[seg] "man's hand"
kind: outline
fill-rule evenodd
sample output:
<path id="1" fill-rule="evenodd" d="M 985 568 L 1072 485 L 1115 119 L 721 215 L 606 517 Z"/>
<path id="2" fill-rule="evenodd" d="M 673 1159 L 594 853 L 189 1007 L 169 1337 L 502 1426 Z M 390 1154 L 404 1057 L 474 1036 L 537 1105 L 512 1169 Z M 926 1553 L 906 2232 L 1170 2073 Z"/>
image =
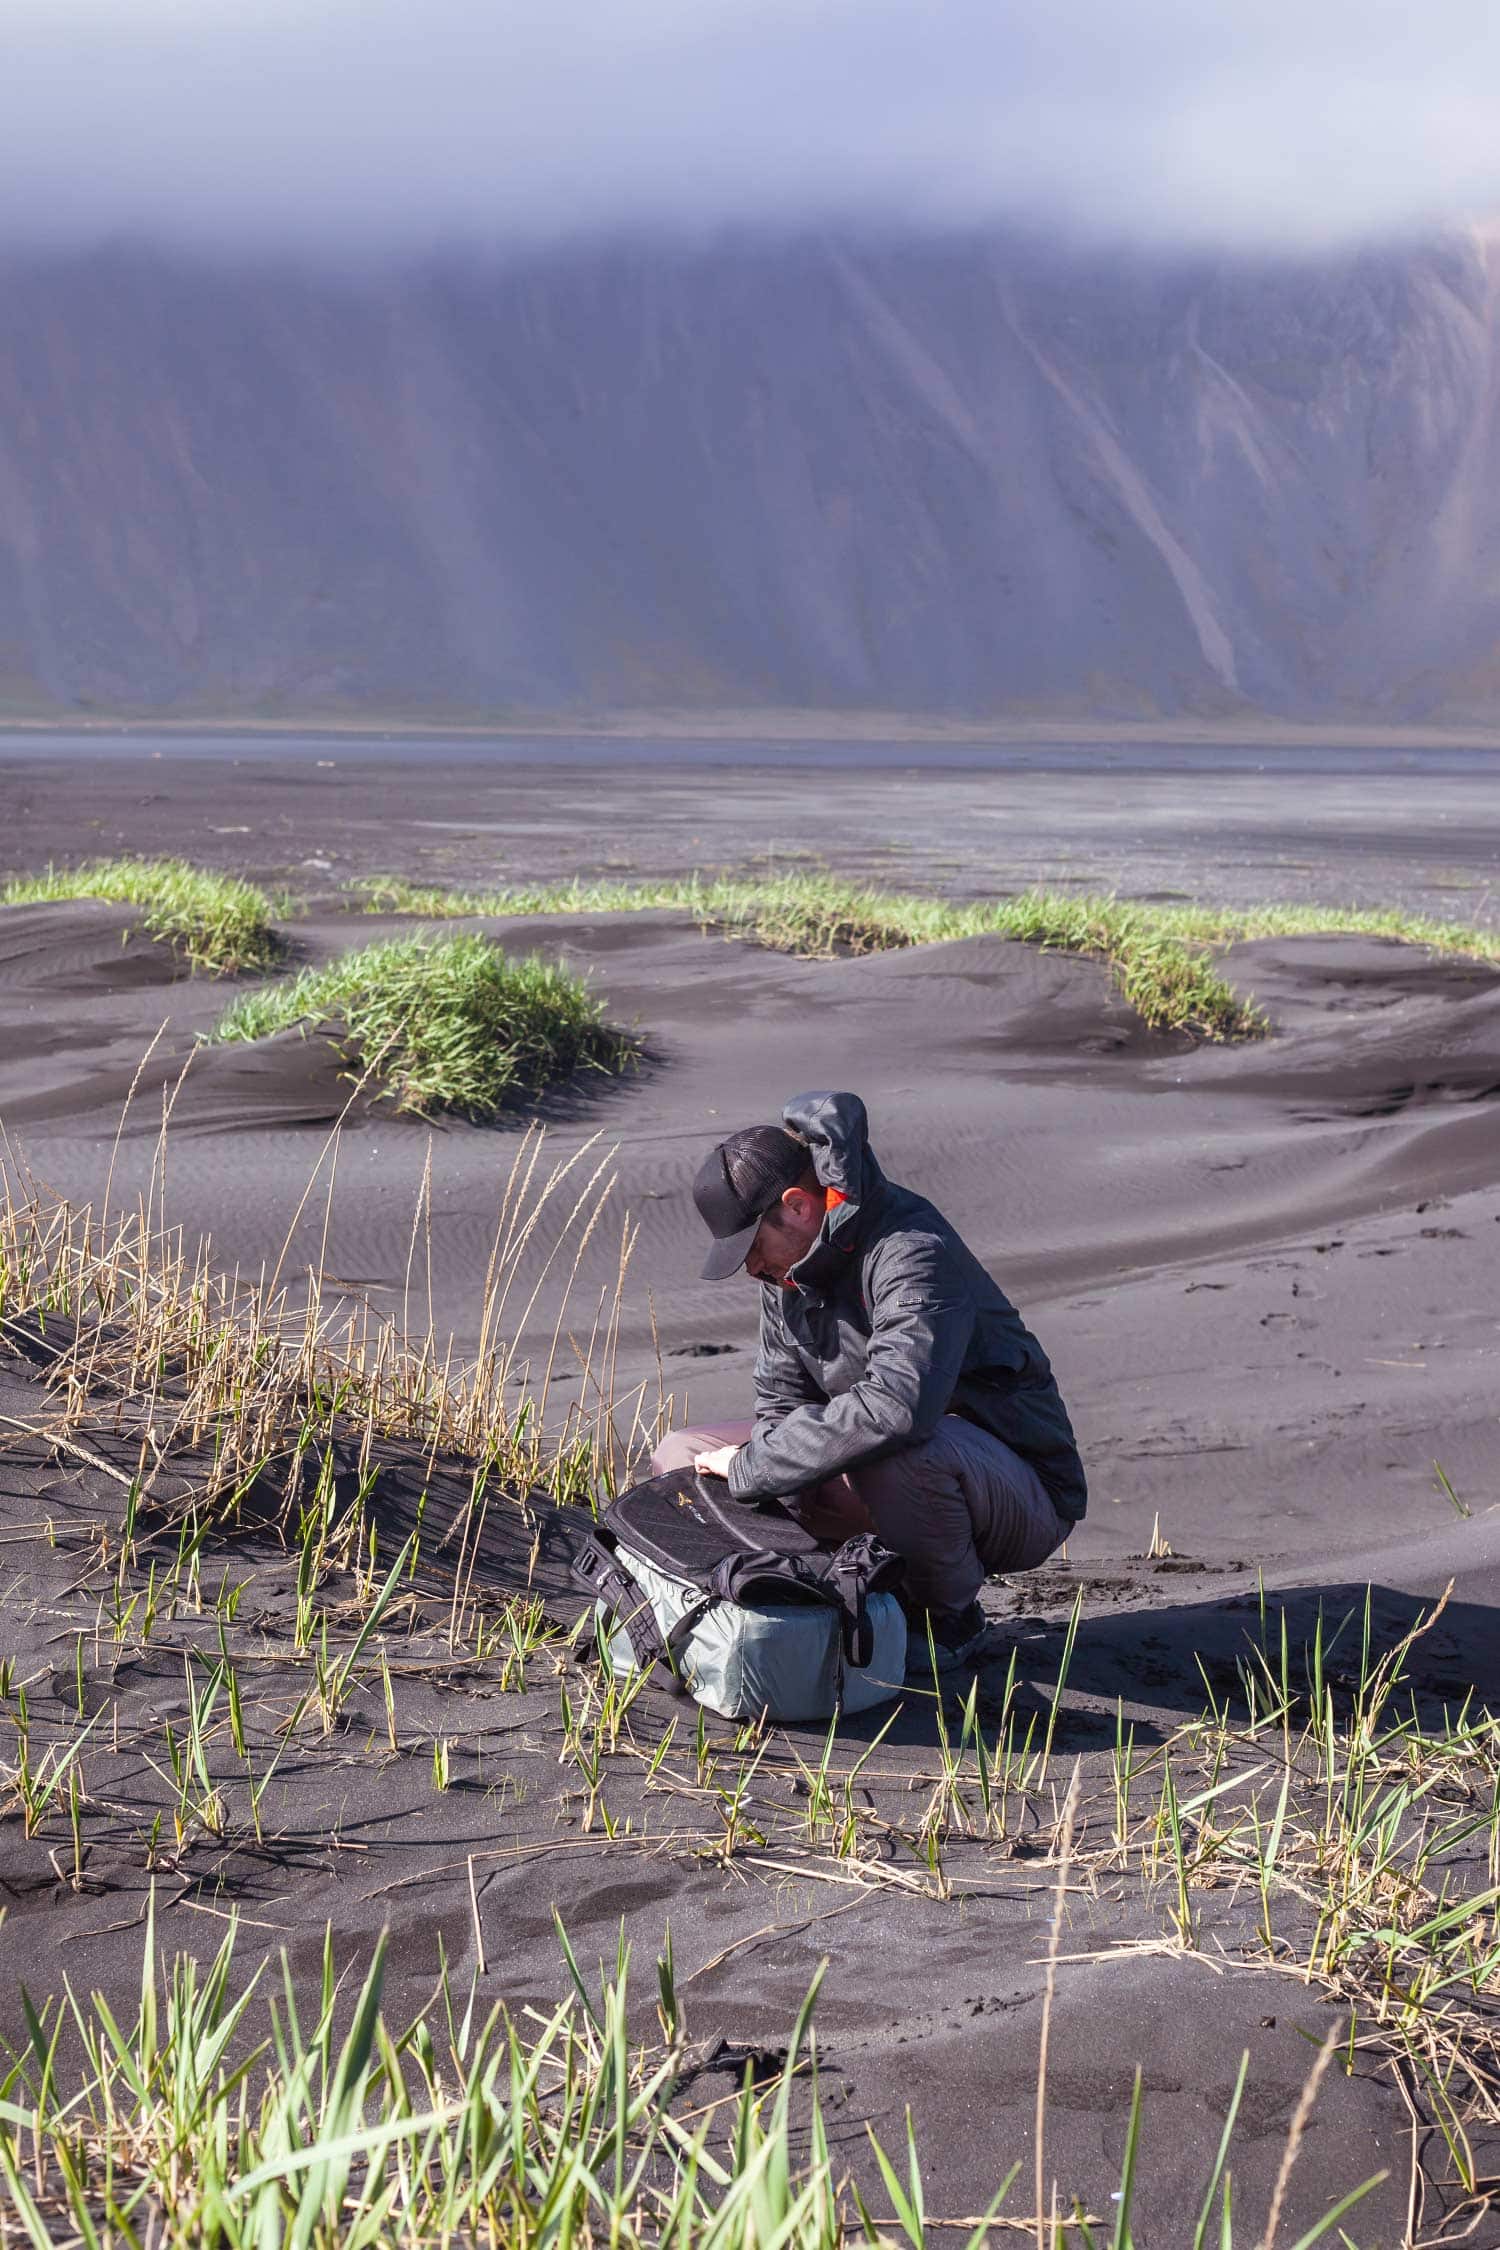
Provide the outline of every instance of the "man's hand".
<path id="1" fill-rule="evenodd" d="M 727 1479 L 732 1462 L 740 1448 L 736 1445 L 727 1445 L 695 1456 L 693 1464 L 695 1471 L 701 1474 Z"/>

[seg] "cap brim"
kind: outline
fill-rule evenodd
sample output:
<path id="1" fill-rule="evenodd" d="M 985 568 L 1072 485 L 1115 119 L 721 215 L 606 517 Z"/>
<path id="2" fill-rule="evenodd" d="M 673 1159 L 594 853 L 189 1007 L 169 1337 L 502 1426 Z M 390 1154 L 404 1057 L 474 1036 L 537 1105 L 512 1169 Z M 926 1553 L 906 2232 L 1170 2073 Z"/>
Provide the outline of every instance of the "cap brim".
<path id="1" fill-rule="evenodd" d="M 716 1239 L 701 1272 L 701 1279 L 716 1280 L 730 1277 L 742 1267 L 761 1223 L 758 1218 L 747 1227 L 729 1236 Z"/>

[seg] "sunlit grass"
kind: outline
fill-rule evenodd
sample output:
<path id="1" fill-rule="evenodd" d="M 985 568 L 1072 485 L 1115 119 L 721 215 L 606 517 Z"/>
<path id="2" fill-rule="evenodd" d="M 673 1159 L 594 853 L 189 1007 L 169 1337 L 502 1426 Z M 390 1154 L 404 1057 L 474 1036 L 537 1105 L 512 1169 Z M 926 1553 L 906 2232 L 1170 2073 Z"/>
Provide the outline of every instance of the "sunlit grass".
<path id="1" fill-rule="evenodd" d="M 605 1023 L 601 1004 L 579 978 L 534 956 L 514 960 L 481 936 L 399 938 L 364 947 L 241 996 L 209 1034 L 214 1041 L 254 1041 L 295 1026 L 329 1034 L 356 1076 L 369 1072 L 373 1089 L 403 1111 L 430 1114 L 448 1112 L 482 1122 L 581 1069 L 620 1070 L 635 1052 L 631 1039 Z"/>
<path id="2" fill-rule="evenodd" d="M 1500 932 L 1389 911 L 1268 904 L 1235 909 L 1146 904 L 1101 894 L 1078 896 L 1038 888 L 1013 897 L 967 902 L 879 891 L 815 872 L 748 880 L 693 877 L 656 883 L 597 882 L 488 891 L 446 891 L 386 877 L 364 888 L 367 908 L 428 916 L 515 915 L 680 909 L 704 926 L 739 933 L 776 950 L 822 959 L 990 934 L 1107 962 L 1124 997 L 1148 1027 L 1216 1041 L 1259 1036 L 1268 1028 L 1263 1011 L 1219 974 L 1212 959 L 1216 949 L 1251 938 L 1343 933 L 1393 939 L 1484 960 L 1500 960 Z"/>
<path id="3" fill-rule="evenodd" d="M 926 2245 L 938 2229 L 963 2250 L 984 2250 L 997 2224 L 1056 2250 L 1110 2242 L 1131 2250 L 1134 2195 L 1153 2157 L 1139 2071 L 1119 2129 L 1123 2152 L 1110 2224 L 1052 2184 L 1049 2209 L 1000 2219 L 1024 2166 L 996 2155 L 985 2211 L 958 2223 L 929 2220 L 923 2158 L 908 2109 L 902 2145 L 889 2151 L 867 2126 L 863 2192 L 825 2127 L 813 2027 L 819 1970 L 777 2065 L 704 2103 L 669 1942 L 655 1970 L 658 2035 L 641 2042 L 623 1931 L 613 1974 L 587 1980 L 560 1920 L 557 1935 L 571 1990 L 550 2017 L 497 2004 L 484 2013 L 444 1967 L 430 2007 L 410 2024 L 389 2021 L 381 2005 L 388 1938 L 379 1938 L 360 1988 L 344 1996 L 328 1932 L 319 1988 L 278 1993 L 269 1958 L 249 1970 L 236 1961 L 235 1917 L 214 1959 L 159 1958 L 152 1892 L 137 2008 L 115 2012 L 98 1993 L 32 2007 L 29 2037 L 0 2077 L 0 2243 L 61 2250 L 64 2243 L 254 2250 L 281 2242 L 375 2250 L 384 2245 L 574 2245 L 576 2250 L 848 2250 L 854 2243 Z M 1183 2244 L 1231 2250 L 1250 2235 L 1236 2220 L 1231 2163 L 1250 2058 L 1243 2055 L 1217 2150 L 1184 2218 Z M 1269 2222 L 1272 2228 L 1331 2049 L 1317 2057 L 1286 2139 Z M 1339 2192 L 1296 2247 L 1312 2250 L 1385 2174 Z"/>
<path id="4" fill-rule="evenodd" d="M 84 899 L 108 900 L 142 908 L 144 926 L 151 935 L 175 945 L 195 967 L 217 974 L 267 969 L 278 961 L 283 949 L 272 924 L 273 905 L 264 892 L 246 881 L 194 867 L 176 859 L 116 858 L 9 880 L 0 890 L 0 905 L 20 905 Z"/>

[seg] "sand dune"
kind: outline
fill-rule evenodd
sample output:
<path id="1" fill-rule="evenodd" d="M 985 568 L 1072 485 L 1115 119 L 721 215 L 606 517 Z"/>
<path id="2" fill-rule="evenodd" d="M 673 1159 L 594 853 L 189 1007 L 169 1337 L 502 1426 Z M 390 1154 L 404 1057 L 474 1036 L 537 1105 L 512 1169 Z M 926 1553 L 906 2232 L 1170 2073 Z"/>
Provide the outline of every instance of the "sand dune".
<path id="1" fill-rule="evenodd" d="M 1354 1554 L 1418 1520 L 1445 1529 L 1433 1458 L 1482 1506 L 1490 1499 L 1493 1227 L 1500 1212 L 1500 975 L 1372 939 L 1267 940 L 1231 955 L 1231 973 L 1270 1008 L 1273 1036 L 1229 1049 L 1144 1032 L 1100 966 L 985 938 L 850 961 L 807 963 L 701 933 L 675 914 L 485 923 L 508 947 L 536 947 L 587 972 L 618 1021 L 640 1027 L 648 1060 L 624 1082 L 591 1081 L 551 1104 L 550 1146 L 566 1155 L 594 1134 L 615 1153 L 617 1207 L 639 1230 L 622 1339 L 621 1383 L 656 1385 L 657 1362 L 680 1407 L 705 1416 L 735 1412 L 746 1394 L 756 1313 L 752 1287 L 698 1282 L 699 1226 L 687 1190 L 705 1145 L 810 1083 L 864 1087 L 882 1160 L 947 1210 L 1033 1318 L 1058 1367 L 1090 1460 L 1095 1498 L 1078 1556 L 1142 1548 L 1155 1513 L 1188 1550 L 1296 1565 L 1305 1552 Z M 351 1095 L 332 1046 L 291 1032 L 261 1046 L 192 1049 L 225 1000 L 204 980 L 173 981 L 173 962 L 108 908 L 52 906 L 13 916 L 0 965 L 0 1113 L 41 1178 L 76 1196 L 98 1195 L 125 1093 L 153 1034 L 168 1025 L 140 1081 L 114 1177 L 129 1195 L 148 1175 L 164 1099 L 177 1086 L 170 1137 L 170 1210 L 191 1232 L 210 1231 L 223 1261 L 253 1271 L 283 1243 L 327 1133 Z M 330 1273 L 387 1309 L 404 1290 L 422 1170 L 431 1146 L 433 1313 L 438 1329 L 471 1346 L 496 1213 L 516 1134 L 447 1123 L 434 1131 L 360 1100 L 346 1119 L 327 1237 Z M 294 943 L 312 960 L 404 924 L 336 916 L 294 925 Z M 288 1270 L 319 1255 L 326 1219 L 321 1188 L 292 1236 Z M 612 1278 L 618 1239 L 607 1229 L 578 1277 L 580 1306 Z M 530 1344 L 545 1349 L 558 1301 L 549 1287 L 536 1304 Z"/>

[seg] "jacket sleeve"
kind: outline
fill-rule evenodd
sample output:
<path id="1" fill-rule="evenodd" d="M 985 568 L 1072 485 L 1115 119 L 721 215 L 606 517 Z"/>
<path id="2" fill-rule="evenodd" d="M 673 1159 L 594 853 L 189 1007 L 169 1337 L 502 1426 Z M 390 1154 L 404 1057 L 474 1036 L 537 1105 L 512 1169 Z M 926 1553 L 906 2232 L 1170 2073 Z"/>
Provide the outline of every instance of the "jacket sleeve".
<path id="1" fill-rule="evenodd" d="M 934 1235 L 894 1235 L 878 1247 L 864 1275 L 872 1322 L 864 1369 L 853 1387 L 826 1402 L 795 1405 L 770 1427 L 757 1429 L 731 1463 L 729 1487 L 733 1497 L 748 1500 L 779 1496 L 876 1459 L 929 1436 L 946 1411 L 962 1369 L 974 1322 L 973 1303 L 946 1245 Z"/>
<path id="2" fill-rule="evenodd" d="M 780 1311 L 780 1285 L 763 1283 L 759 1337 L 754 1373 L 754 1426 L 756 1434 L 770 1430 L 801 1406 L 822 1403 L 825 1397 L 790 1340 Z"/>

